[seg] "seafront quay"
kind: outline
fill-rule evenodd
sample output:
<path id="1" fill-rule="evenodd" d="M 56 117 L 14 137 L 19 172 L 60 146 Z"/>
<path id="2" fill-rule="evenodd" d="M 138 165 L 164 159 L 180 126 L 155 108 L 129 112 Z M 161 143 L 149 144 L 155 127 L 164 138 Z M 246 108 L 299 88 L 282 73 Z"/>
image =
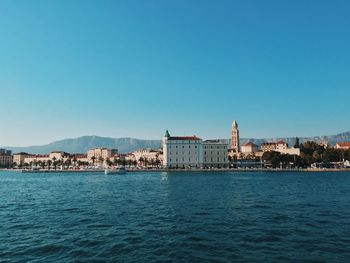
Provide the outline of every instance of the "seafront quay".
<path id="1" fill-rule="evenodd" d="M 158 168 L 154 168 L 150 169 L 140 168 L 137 169 L 133 168 L 126 168 L 126 171 L 130 173 L 140 172 L 145 173 L 199 173 L 206 172 L 215 173 L 219 173 L 254 172 L 278 173 L 291 172 L 350 172 L 350 168 L 233 168 L 225 168 L 217 169 L 219 168 L 203 169 L 194 168 L 190 169 L 180 169 Z M 0 170 L 7 171 L 26 173 L 74 173 L 78 174 L 85 173 L 103 173 L 106 171 L 103 169 L 91 169 L 81 170 L 77 169 L 73 170 L 65 169 L 67 170 L 49 170 L 43 169 L 39 170 L 21 169 L 0 169 Z"/>

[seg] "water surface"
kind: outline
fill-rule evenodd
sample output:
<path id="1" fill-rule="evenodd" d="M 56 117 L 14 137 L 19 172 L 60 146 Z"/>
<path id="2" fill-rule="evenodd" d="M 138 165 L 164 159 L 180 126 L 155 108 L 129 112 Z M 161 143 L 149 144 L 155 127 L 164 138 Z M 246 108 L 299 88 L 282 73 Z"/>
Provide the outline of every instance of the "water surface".
<path id="1" fill-rule="evenodd" d="M 131 173 L 122 176 L 85 173 L 73 174 L 24 174 L 0 171 L 0 261 L 13 262 L 212 262 L 350 262 L 350 173 L 159 173 Z"/>

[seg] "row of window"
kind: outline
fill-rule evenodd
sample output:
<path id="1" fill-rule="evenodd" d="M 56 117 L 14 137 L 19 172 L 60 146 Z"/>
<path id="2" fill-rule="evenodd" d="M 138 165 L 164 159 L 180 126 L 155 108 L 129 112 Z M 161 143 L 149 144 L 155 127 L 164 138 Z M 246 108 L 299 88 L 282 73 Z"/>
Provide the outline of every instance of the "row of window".
<path id="1" fill-rule="evenodd" d="M 189 151 L 188 153 L 189 155 L 194 154 L 199 154 L 197 152 L 193 152 Z M 172 155 L 172 152 L 169 152 L 169 155 Z M 178 152 L 175 152 L 175 155 L 178 155 Z M 182 155 L 185 155 L 185 152 L 182 152 Z"/>
<path id="2" fill-rule="evenodd" d="M 227 147 L 228 146 L 204 146 L 204 149 L 225 149 L 226 151 Z"/>
<path id="3" fill-rule="evenodd" d="M 182 158 L 182 162 L 185 162 L 185 158 Z M 188 158 L 188 162 L 191 162 L 191 158 Z M 179 162 L 179 159 L 175 159 L 175 162 Z M 169 162 L 172 162 L 172 160 L 170 157 Z"/>
<path id="4" fill-rule="evenodd" d="M 170 150 L 172 147 L 170 144 L 169 146 Z M 182 148 L 184 149 L 185 147 L 183 144 Z M 188 148 L 191 148 L 191 145 L 189 145 Z M 194 146 L 195 149 L 197 149 L 197 146 Z M 178 148 L 177 144 L 175 147 L 176 148 Z"/>
<path id="5" fill-rule="evenodd" d="M 204 162 L 209 162 L 209 158 L 204 158 Z M 221 158 L 217 157 L 216 162 L 218 162 L 218 163 L 222 161 L 219 159 Z M 210 158 L 210 162 L 214 162 L 214 158 Z M 226 162 L 226 157 L 225 159 L 224 157 L 222 162 Z"/>
<path id="6" fill-rule="evenodd" d="M 208 150 L 208 156 L 209 154 L 214 155 L 215 153 L 215 150 L 214 152 L 212 151 L 209 152 Z M 219 151 L 216 152 L 218 156 L 219 154 L 220 156 L 220 151 Z M 226 152 L 221 152 L 221 154 L 226 155 Z M 204 155 L 207 155 L 207 151 L 204 151 Z"/>

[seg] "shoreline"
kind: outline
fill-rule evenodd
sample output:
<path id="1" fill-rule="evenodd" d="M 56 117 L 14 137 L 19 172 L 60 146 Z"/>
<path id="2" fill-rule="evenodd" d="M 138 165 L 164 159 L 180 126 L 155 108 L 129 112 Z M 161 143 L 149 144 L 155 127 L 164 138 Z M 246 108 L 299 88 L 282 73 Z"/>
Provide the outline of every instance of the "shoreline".
<path id="1" fill-rule="evenodd" d="M 278 168 L 274 169 L 263 168 L 251 169 L 227 169 L 229 168 L 223 169 L 169 169 L 159 168 L 157 169 L 126 169 L 128 173 L 138 173 L 136 172 L 152 173 L 173 172 L 178 173 L 191 172 L 195 173 L 202 172 L 206 173 L 209 172 L 221 173 L 234 172 L 234 173 L 239 172 L 312 172 L 310 173 L 319 172 L 350 172 L 350 168 L 314 168 L 292 169 L 282 169 Z M 104 173 L 104 170 L 33 170 L 11 169 L 0 169 L 0 171 L 5 171 L 25 173 Z"/>

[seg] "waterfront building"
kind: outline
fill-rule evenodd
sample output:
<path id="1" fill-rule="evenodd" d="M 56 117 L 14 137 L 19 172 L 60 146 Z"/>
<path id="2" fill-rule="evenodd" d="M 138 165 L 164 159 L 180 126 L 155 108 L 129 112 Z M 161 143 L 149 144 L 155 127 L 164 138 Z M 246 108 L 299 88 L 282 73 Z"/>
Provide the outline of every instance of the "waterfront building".
<path id="1" fill-rule="evenodd" d="M 66 152 L 62 151 L 54 151 L 49 154 L 49 158 L 52 160 L 66 160 L 70 158 L 70 154 Z"/>
<path id="2" fill-rule="evenodd" d="M 218 140 L 207 140 L 203 142 L 203 167 L 206 168 L 227 168 L 228 166 L 228 158 L 227 154 L 228 148 L 228 144 L 226 140 L 222 140 L 216 139 Z"/>
<path id="3" fill-rule="evenodd" d="M 25 157 L 23 163 L 23 164 L 27 164 L 30 165 L 38 163 L 39 161 L 44 162 L 46 162 L 50 160 L 51 161 L 49 154 L 39 154 L 35 155 L 30 155 Z"/>
<path id="4" fill-rule="evenodd" d="M 88 163 L 89 161 L 88 156 L 87 158 L 87 154 L 71 154 L 70 157 L 73 163 L 75 162 L 76 163 Z"/>
<path id="5" fill-rule="evenodd" d="M 12 164 L 13 160 L 11 153 L 13 153 L 9 150 L 4 149 L 0 149 L 0 167 L 3 168 L 10 168 Z"/>
<path id="6" fill-rule="evenodd" d="M 105 160 L 112 157 L 113 156 L 118 153 L 118 151 L 117 149 L 99 148 L 94 148 L 96 149 L 92 149 L 87 152 L 87 156 L 89 160 L 89 162 L 94 162 L 93 160 L 94 158 L 97 162 L 98 161 L 101 159 Z"/>
<path id="7" fill-rule="evenodd" d="M 232 122 L 231 137 L 231 151 L 236 152 L 236 153 L 240 152 L 240 144 L 239 139 L 240 141 L 239 133 L 238 124 L 235 119 L 233 123 Z"/>
<path id="8" fill-rule="evenodd" d="M 14 153 L 13 156 L 13 164 L 19 165 L 23 165 L 25 162 L 25 158 L 29 157 L 30 155 L 31 157 L 31 154 L 24 152 L 20 152 L 18 153 Z"/>
<path id="9" fill-rule="evenodd" d="M 264 152 L 270 151 L 274 151 L 283 150 L 288 148 L 288 144 L 282 140 L 275 142 L 266 142 L 261 144 L 261 150 Z"/>
<path id="10" fill-rule="evenodd" d="M 250 142 L 248 142 L 244 144 L 241 147 L 241 151 L 242 153 L 246 153 L 250 154 L 251 153 L 255 153 L 259 151 L 258 145 L 254 144 L 256 143 Z"/>
<path id="11" fill-rule="evenodd" d="M 298 155 L 299 157 L 300 153 L 300 149 L 298 148 L 288 148 L 288 144 L 282 140 L 275 142 L 270 142 L 262 143 L 261 146 L 261 150 L 264 152 L 272 151 L 279 152 L 282 154 Z"/>
<path id="12" fill-rule="evenodd" d="M 161 157 L 162 153 L 162 152 L 158 150 L 148 149 L 139 149 L 141 150 L 134 151 L 132 154 L 134 155 L 135 159 L 140 166 L 144 166 L 147 164 L 153 164 L 153 165 L 162 163 Z"/>
<path id="13" fill-rule="evenodd" d="M 350 149 L 350 142 L 339 142 L 337 143 L 336 144 L 336 149 L 339 149 L 346 150 Z"/>
<path id="14" fill-rule="evenodd" d="M 163 166 L 170 168 L 199 168 L 203 166 L 203 150 L 202 139 L 196 136 L 171 136 L 167 130 L 163 139 Z"/>

